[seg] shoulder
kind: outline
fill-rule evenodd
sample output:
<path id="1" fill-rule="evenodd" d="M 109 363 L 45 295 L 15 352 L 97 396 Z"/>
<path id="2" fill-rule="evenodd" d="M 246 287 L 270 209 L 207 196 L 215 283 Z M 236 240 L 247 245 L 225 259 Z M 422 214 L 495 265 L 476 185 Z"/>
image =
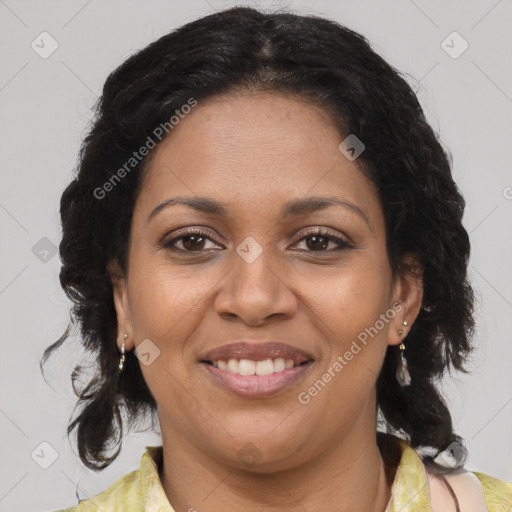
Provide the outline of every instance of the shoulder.
<path id="1" fill-rule="evenodd" d="M 56 512 L 99 512 L 116 512 L 122 510 L 128 510 L 132 512 L 144 511 L 151 504 L 156 503 L 160 506 L 169 503 L 161 486 L 158 474 L 158 465 L 162 455 L 162 446 L 158 447 L 147 447 L 145 452 L 141 459 L 140 468 L 123 476 L 104 492 L 95 496 L 80 501 L 77 506 L 60 510 Z M 173 512 L 169 504 L 167 510 Z"/>
<path id="2" fill-rule="evenodd" d="M 122 477 L 110 487 L 102 493 L 90 498 L 85 499 L 79 502 L 77 506 L 60 510 L 56 512 L 96 512 L 99 510 L 106 512 L 121 510 L 129 510 L 134 511 L 143 510 L 142 505 L 140 489 L 140 470 L 136 470 Z"/>
<path id="3" fill-rule="evenodd" d="M 442 478 L 429 472 L 418 453 L 404 440 L 399 439 L 400 454 L 399 461 L 391 491 L 392 495 L 386 512 L 407 511 L 424 512 L 456 510 L 453 493 L 460 503 L 460 510 L 484 510 L 488 512 L 512 512 L 512 483 L 500 480 L 484 473 L 470 471 L 463 469 L 446 474 Z"/>
<path id="4" fill-rule="evenodd" d="M 480 482 L 483 488 L 488 509 L 491 512 L 509 512 L 512 508 L 512 483 L 500 480 L 486 474 L 478 472 L 473 472 Z"/>
<path id="5" fill-rule="evenodd" d="M 461 510 L 475 512 L 510 512 L 512 504 L 512 484 L 497 479 L 483 474 L 461 469 L 441 475 L 429 474 L 429 483 L 432 511 Z M 454 507 L 456 498 L 459 508 Z"/>

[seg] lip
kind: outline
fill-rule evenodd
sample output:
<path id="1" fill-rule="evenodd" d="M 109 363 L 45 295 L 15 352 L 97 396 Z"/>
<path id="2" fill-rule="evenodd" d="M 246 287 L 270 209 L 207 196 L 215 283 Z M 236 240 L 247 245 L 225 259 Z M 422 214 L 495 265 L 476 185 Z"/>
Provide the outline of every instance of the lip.
<path id="1" fill-rule="evenodd" d="M 240 341 L 216 348 L 201 355 L 199 363 L 214 381 L 230 392 L 238 396 L 249 399 L 256 399 L 274 396 L 295 385 L 310 369 L 314 362 L 314 358 L 308 353 L 296 347 L 275 341 L 257 342 Z M 245 376 L 219 369 L 210 364 L 213 361 L 235 359 L 247 359 L 257 361 L 264 360 L 268 358 L 277 358 L 290 359 L 294 361 L 295 366 L 273 374 L 260 376 L 259 375 Z"/>
<path id="2" fill-rule="evenodd" d="M 204 353 L 198 358 L 201 362 L 205 361 L 214 362 L 212 361 L 235 359 L 247 359 L 256 361 L 260 361 L 269 358 L 273 359 L 278 358 L 289 359 L 293 360 L 296 366 L 310 359 L 314 359 L 310 353 L 296 347 L 276 341 L 252 342 L 242 340 L 234 343 L 227 344 Z"/>
<path id="3" fill-rule="evenodd" d="M 293 367 L 274 374 L 261 376 L 256 375 L 248 376 L 244 376 L 219 369 L 203 361 L 201 365 L 217 383 L 220 383 L 224 388 L 238 396 L 250 399 L 255 399 L 268 397 L 276 395 L 293 386 L 308 372 L 314 361 L 310 361 L 299 366 Z"/>

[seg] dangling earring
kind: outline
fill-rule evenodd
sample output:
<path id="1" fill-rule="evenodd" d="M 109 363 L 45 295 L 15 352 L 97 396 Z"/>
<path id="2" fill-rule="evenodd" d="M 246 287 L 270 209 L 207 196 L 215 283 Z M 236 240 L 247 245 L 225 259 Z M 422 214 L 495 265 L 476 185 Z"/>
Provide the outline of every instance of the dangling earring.
<path id="1" fill-rule="evenodd" d="M 405 347 L 404 343 L 402 342 L 399 347 L 400 349 L 400 359 L 398 367 L 396 371 L 396 377 L 400 387 L 405 387 L 411 385 L 411 377 L 408 368 L 407 362 L 404 355 Z M 401 335 L 405 332 L 402 330 L 398 330 L 398 334 Z M 406 326 L 408 325 L 408 321 L 403 321 L 403 325 Z"/>
<path id="2" fill-rule="evenodd" d="M 118 368 L 120 374 L 122 371 L 124 366 L 125 356 L 125 341 L 128 337 L 128 333 L 124 333 L 123 339 L 123 343 L 121 349 L 121 355 Z"/>

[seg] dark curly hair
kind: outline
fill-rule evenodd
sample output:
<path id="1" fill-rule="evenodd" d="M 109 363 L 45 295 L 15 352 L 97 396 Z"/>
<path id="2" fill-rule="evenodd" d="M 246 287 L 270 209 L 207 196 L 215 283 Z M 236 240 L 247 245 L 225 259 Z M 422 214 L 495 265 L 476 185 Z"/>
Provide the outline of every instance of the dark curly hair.
<path id="1" fill-rule="evenodd" d="M 245 91 L 267 91 L 294 95 L 322 107 L 334 121 L 342 135 L 355 134 L 367 147 L 356 163 L 377 188 L 385 216 L 388 255 L 392 273 L 416 272 L 402 259 L 407 252 L 416 254 L 421 264 L 424 290 L 423 306 L 406 339 L 406 355 L 413 384 L 404 390 L 397 382 L 395 375 L 399 359 L 399 347 L 389 346 L 377 384 L 378 406 L 387 431 L 401 434 L 413 447 L 428 446 L 440 452 L 461 438 L 454 433 L 450 413 L 435 383 L 452 367 L 462 372 L 470 350 L 474 327 L 473 309 L 474 295 L 467 273 L 470 249 L 469 236 L 461 223 L 465 202 L 451 176 L 451 160 L 428 123 L 415 94 L 401 74 L 370 48 L 367 38 L 335 22 L 315 16 L 283 12 L 265 13 L 252 8 L 237 7 L 203 17 L 172 31 L 133 55 L 107 77 L 91 128 L 80 149 L 75 177 L 62 194 L 60 209 L 63 232 L 59 248 L 61 261 L 60 284 L 73 303 L 68 327 L 62 337 L 46 349 L 41 360 L 41 369 L 50 355 L 70 336 L 70 327 L 79 325 L 82 345 L 96 356 L 95 374 L 79 389 L 75 386 L 83 367 L 77 366 L 71 376 L 78 400 L 68 426 L 68 435 L 76 428 L 79 457 L 88 468 L 99 470 L 111 464 L 121 449 L 124 422 L 131 429 L 139 417 L 155 416 L 156 402 L 147 386 L 133 351 L 127 353 L 124 372 L 118 373 L 117 322 L 113 298 L 110 264 L 117 261 L 120 272 L 126 274 L 132 212 L 149 165 L 146 156 L 101 199 L 97 193 L 151 136 L 155 128 L 168 122 L 170 116 L 193 98 L 199 103 L 215 95 Z M 431 455 L 423 460 L 439 470 Z"/>

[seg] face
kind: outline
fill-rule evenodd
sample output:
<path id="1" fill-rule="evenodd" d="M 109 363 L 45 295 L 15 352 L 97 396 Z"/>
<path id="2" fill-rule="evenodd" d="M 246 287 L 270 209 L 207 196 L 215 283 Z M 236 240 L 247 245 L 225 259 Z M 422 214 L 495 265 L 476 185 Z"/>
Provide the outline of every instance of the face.
<path id="1" fill-rule="evenodd" d="M 392 275 L 386 249 L 384 216 L 375 187 L 338 148 L 344 138 L 321 109 L 294 97 L 261 93 L 220 97 L 197 104 L 155 150 L 134 209 L 127 276 L 114 282 L 119 329 L 118 339 L 128 332 L 127 350 L 137 347 L 143 375 L 156 401 L 164 440 L 236 467 L 257 471 L 292 468 L 353 436 L 375 435 L 376 381 L 388 345 L 402 342 L 398 329 L 410 329 L 421 303 L 421 284 Z M 187 205 L 168 201 L 172 198 L 193 201 Z"/>

